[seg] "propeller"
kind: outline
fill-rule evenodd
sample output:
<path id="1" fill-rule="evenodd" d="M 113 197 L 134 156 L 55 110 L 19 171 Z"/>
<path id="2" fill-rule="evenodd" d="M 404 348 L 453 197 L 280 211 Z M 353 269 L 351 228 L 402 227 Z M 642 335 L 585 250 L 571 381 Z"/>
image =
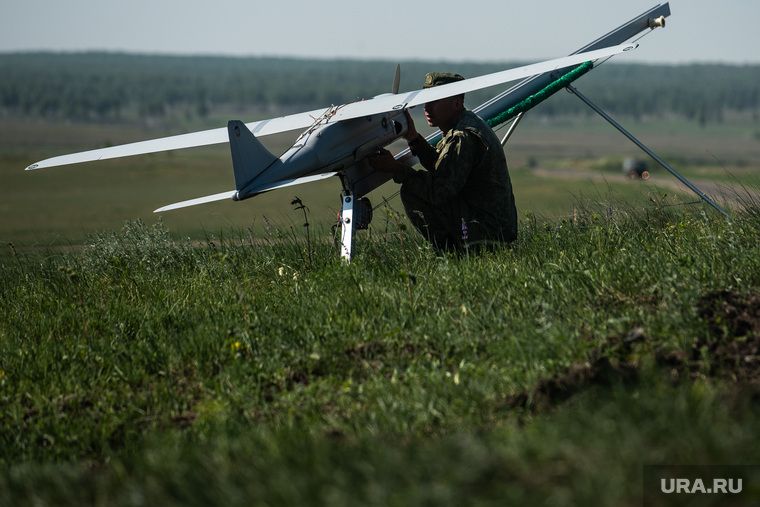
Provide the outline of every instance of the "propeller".
<path id="1" fill-rule="evenodd" d="M 392 93 L 394 94 L 398 94 L 400 83 L 400 64 L 397 64 L 395 71 L 395 73 L 392 88 Z"/>

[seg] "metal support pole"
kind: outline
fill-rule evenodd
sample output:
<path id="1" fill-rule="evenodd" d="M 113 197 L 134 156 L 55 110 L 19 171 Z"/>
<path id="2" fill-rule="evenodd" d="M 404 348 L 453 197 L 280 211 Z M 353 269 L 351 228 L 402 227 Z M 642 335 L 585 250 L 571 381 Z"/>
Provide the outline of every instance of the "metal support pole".
<path id="1" fill-rule="evenodd" d="M 729 214 L 708 196 L 673 168 L 623 127 L 603 110 L 595 104 L 572 85 L 568 85 L 566 89 L 575 95 L 598 114 L 624 135 L 646 153 L 665 169 L 712 207 L 729 219 Z"/>
<path id="2" fill-rule="evenodd" d="M 517 125 L 523 117 L 525 112 L 523 111 L 518 114 L 514 119 L 508 130 L 503 138 L 501 142 L 502 148 L 506 144 L 509 139 L 514 131 Z"/>
<path id="3" fill-rule="evenodd" d="M 341 229 L 341 238 L 340 255 L 342 259 L 350 264 L 352 249 L 352 235 L 354 227 L 353 220 L 353 206 L 354 200 L 353 195 L 350 191 L 346 190 L 341 195 L 342 207 L 340 223 Z"/>

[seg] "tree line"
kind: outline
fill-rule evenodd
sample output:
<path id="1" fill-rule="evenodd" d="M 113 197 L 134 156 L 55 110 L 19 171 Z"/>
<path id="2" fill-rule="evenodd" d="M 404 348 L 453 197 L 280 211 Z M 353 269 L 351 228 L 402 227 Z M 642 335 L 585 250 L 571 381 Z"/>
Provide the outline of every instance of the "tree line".
<path id="1" fill-rule="evenodd" d="M 389 92 L 396 62 L 258 57 L 211 57 L 146 55 L 115 53 L 0 53 L 0 112 L 11 115 L 98 121 L 162 117 L 179 110 L 187 115 L 203 117 L 220 108 L 246 110 L 257 107 L 284 109 L 311 108 L 342 103 Z M 702 122 L 721 121 L 726 111 L 743 111 L 758 115 L 760 95 L 760 65 L 695 64 L 685 65 L 662 65 L 607 63 L 578 81 L 578 87 L 614 113 L 634 116 L 675 114 Z M 482 63 L 427 61 L 402 62 L 402 90 L 418 88 L 425 73 L 431 70 L 449 70 L 473 76 L 517 66 L 523 62 Z M 548 116 L 583 113 L 586 107 L 563 92 L 539 106 L 540 114 Z M 473 107 L 494 93 L 482 91 L 468 95 L 468 104 Z"/>

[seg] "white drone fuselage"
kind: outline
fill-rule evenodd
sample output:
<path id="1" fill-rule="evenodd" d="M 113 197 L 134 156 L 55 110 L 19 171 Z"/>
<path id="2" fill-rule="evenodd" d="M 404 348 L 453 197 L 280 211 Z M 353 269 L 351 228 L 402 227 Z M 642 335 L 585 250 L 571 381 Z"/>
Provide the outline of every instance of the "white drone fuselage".
<path id="1" fill-rule="evenodd" d="M 403 110 L 398 110 L 316 126 L 303 132 L 283 155 L 263 167 L 260 158 L 256 161 L 256 155 L 249 156 L 242 160 L 243 168 L 237 167 L 236 150 L 242 149 L 239 144 L 254 142 L 244 132 L 239 141 L 232 137 L 237 135 L 234 124 L 230 132 L 230 142 L 236 179 L 236 191 L 233 200 L 242 200 L 256 195 L 285 180 L 294 180 L 315 175 L 342 173 L 400 137 L 408 130 L 408 120 Z"/>

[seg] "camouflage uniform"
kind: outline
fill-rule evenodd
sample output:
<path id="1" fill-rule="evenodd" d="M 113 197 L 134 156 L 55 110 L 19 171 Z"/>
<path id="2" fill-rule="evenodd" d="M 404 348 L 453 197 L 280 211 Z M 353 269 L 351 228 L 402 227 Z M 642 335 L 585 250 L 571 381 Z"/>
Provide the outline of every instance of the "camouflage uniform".
<path id="1" fill-rule="evenodd" d="M 459 250 L 472 245 L 480 245 L 487 242 L 511 242 L 517 238 L 517 212 L 505 156 L 500 141 L 490 127 L 474 113 L 465 110 L 454 127 L 442 137 L 434 149 L 421 136 L 410 142 L 411 151 L 419 160 L 425 170 L 419 172 L 409 167 L 393 176 L 395 181 L 402 184 L 401 197 L 406 212 L 414 226 L 437 248 Z"/>

